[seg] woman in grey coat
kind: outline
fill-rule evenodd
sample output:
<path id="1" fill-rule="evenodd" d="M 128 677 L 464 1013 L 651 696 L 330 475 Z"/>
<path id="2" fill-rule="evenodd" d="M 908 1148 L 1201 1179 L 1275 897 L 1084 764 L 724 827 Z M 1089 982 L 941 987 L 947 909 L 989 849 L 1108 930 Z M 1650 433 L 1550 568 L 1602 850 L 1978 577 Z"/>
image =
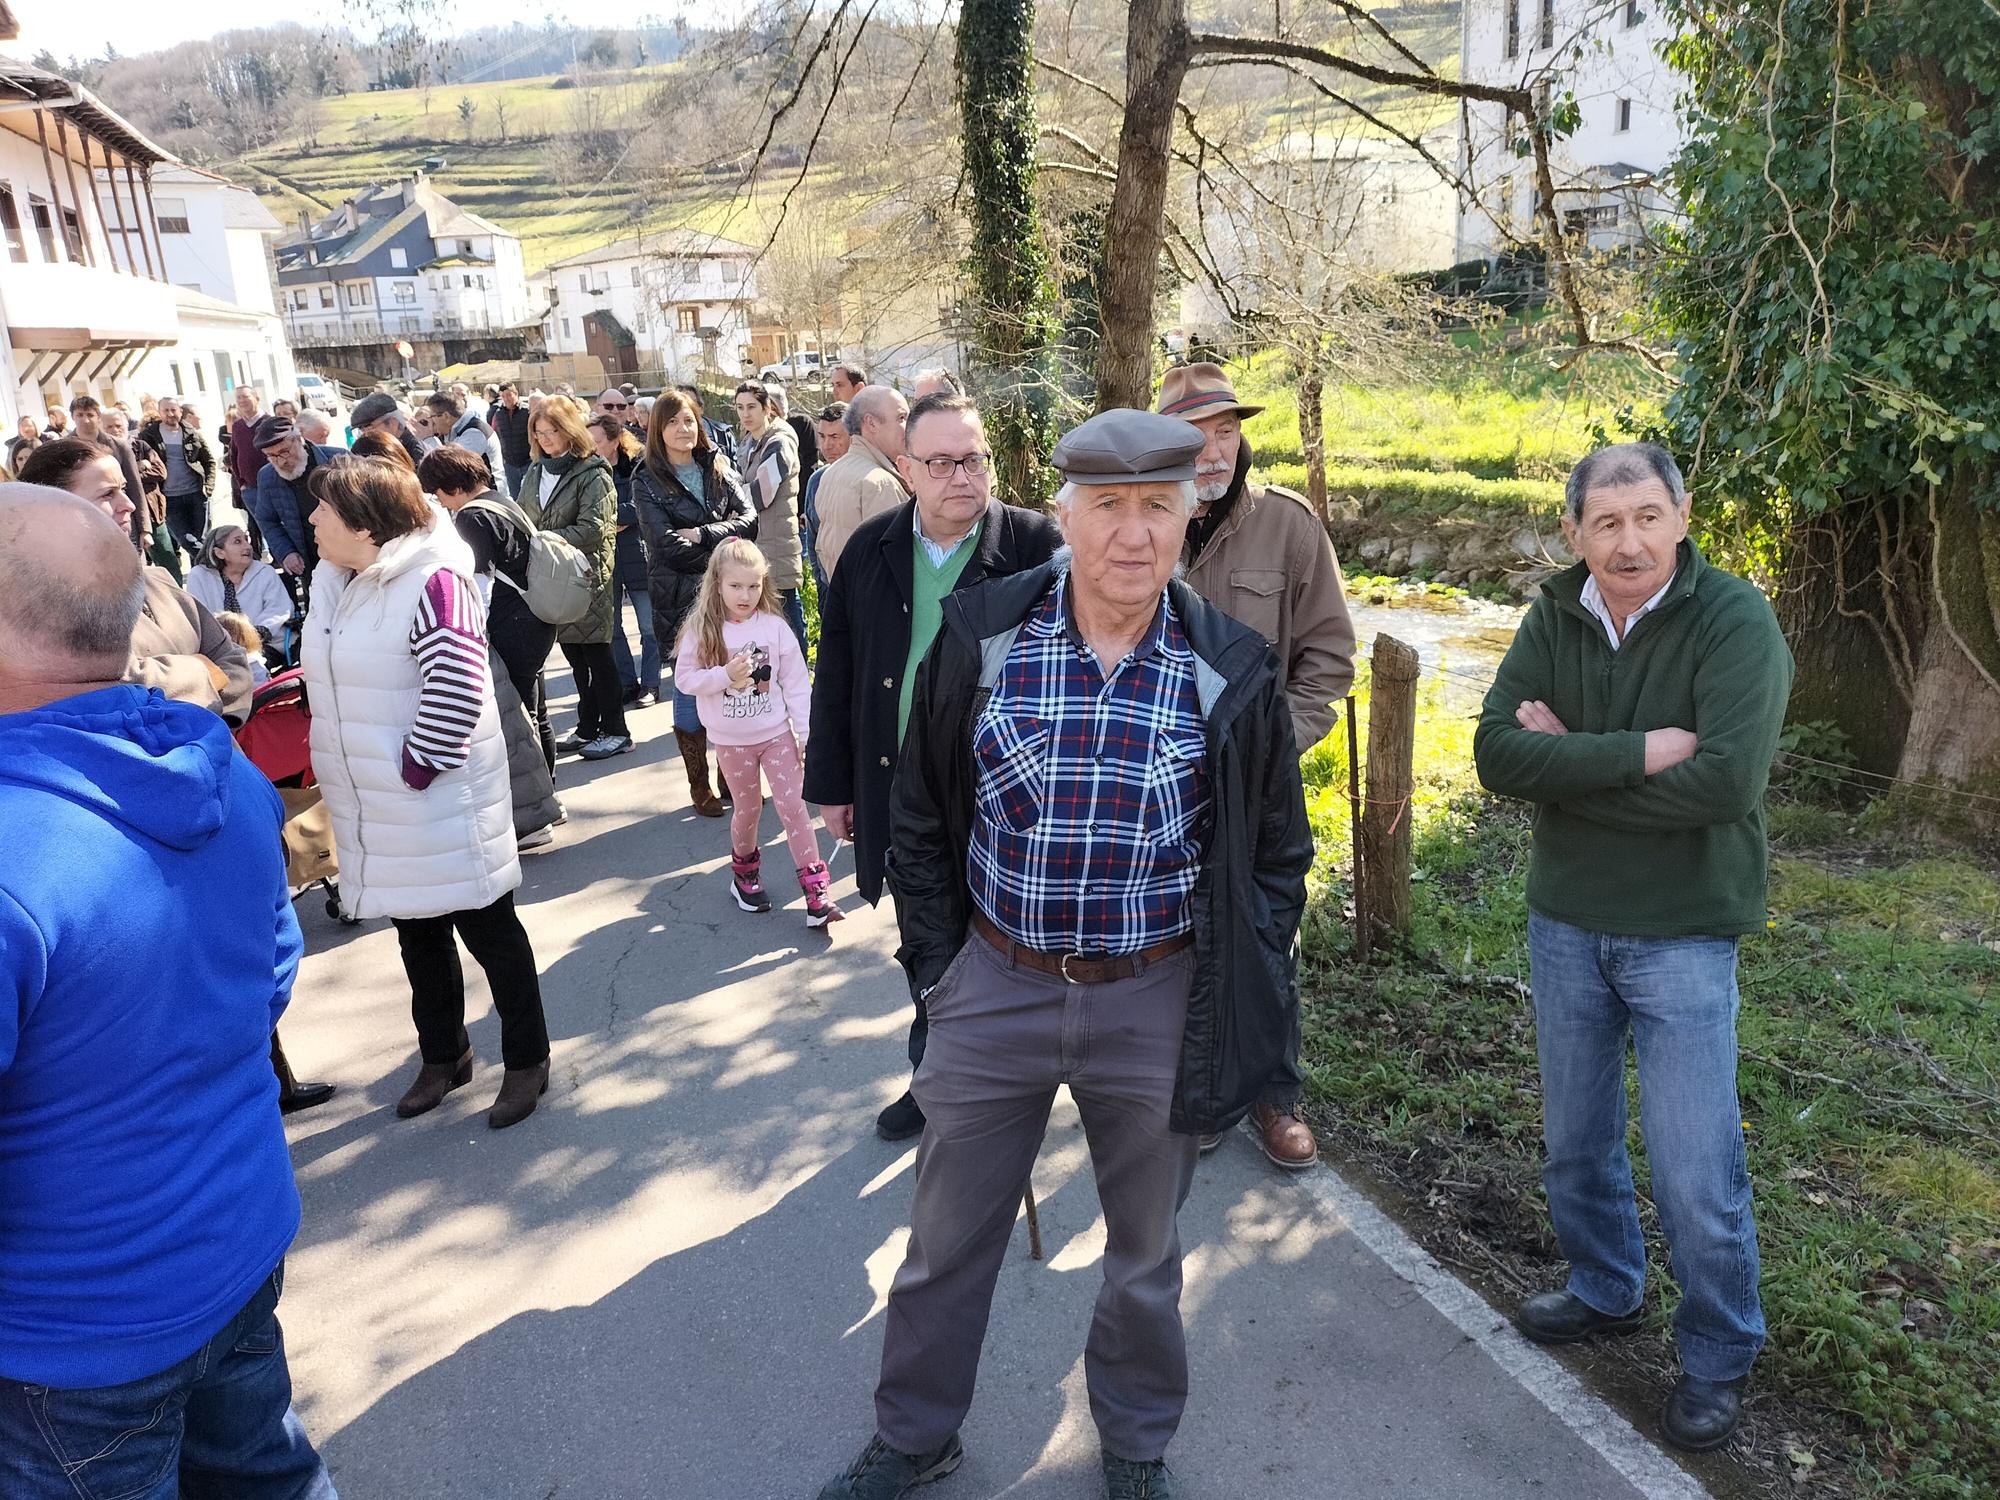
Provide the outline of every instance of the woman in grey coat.
<path id="1" fill-rule="evenodd" d="M 630 752 L 635 746 L 627 730 L 620 683 L 610 642 L 614 623 L 615 487 L 610 467 L 596 453 L 579 406 L 564 397 L 545 400 L 531 422 L 530 435 L 537 456 L 524 477 L 519 501 L 539 528 L 555 533 L 580 550 L 593 563 L 594 581 L 590 610 L 577 622 L 559 627 L 556 638 L 572 670 L 578 694 L 578 730 L 557 744 L 559 753 L 581 753 L 586 760 L 599 760 Z"/>
<path id="2" fill-rule="evenodd" d="M 768 386 L 746 381 L 737 388 L 735 404 L 743 430 L 737 453 L 737 469 L 743 478 L 757 522 L 755 539 L 766 560 L 786 617 L 798 639 L 801 651 L 809 654 L 799 588 L 802 558 L 798 508 L 800 464 L 796 435 L 778 413 L 778 401 Z"/>

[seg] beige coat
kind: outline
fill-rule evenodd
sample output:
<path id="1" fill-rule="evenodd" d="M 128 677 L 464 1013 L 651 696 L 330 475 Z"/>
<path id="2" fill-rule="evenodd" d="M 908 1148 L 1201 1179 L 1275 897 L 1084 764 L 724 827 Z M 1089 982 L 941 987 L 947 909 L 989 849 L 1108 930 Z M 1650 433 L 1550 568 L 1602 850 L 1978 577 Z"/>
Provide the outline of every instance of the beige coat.
<path id="1" fill-rule="evenodd" d="M 148 566 L 144 571 L 145 592 L 141 615 L 134 631 L 125 681 L 161 690 L 166 697 L 212 709 L 236 727 L 248 717 L 254 683 L 249 659 L 208 610 L 178 586 L 162 568 Z M 221 692 L 216 690 L 211 664 L 226 678 Z"/>
<path id="2" fill-rule="evenodd" d="M 1355 640 L 1336 556 L 1325 530 L 1303 497 L 1290 490 L 1246 484 L 1243 493 L 1185 574 L 1187 582 L 1206 600 L 1262 634 L 1273 648 L 1290 709 L 1298 751 L 1302 754 L 1326 736 L 1338 716 L 1333 705 L 1346 696 L 1352 683 Z"/>
<path id="3" fill-rule="evenodd" d="M 910 497 L 892 461 L 862 437 L 854 436 L 847 453 L 828 467 L 819 478 L 815 492 L 816 531 L 815 550 L 824 574 L 830 579 L 841 553 L 852 534 L 865 520 L 904 504 Z"/>

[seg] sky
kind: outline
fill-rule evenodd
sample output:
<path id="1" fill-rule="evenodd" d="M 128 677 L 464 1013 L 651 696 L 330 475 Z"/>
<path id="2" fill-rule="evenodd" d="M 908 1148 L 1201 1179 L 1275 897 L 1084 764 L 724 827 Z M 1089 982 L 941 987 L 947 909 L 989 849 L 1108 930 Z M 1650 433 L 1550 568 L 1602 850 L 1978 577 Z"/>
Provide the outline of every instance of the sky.
<path id="1" fill-rule="evenodd" d="M 45 47 L 60 58 L 101 56 L 108 42 L 127 55 L 149 52 L 246 24 L 255 24 L 255 7 L 209 0 L 186 0 L 173 4 L 143 3 L 139 0 L 93 0 L 80 6 L 73 0 L 9 0 L 22 30 L 14 51 L 24 58 Z M 326 7 L 330 16 L 340 15 L 339 0 L 332 0 Z"/>

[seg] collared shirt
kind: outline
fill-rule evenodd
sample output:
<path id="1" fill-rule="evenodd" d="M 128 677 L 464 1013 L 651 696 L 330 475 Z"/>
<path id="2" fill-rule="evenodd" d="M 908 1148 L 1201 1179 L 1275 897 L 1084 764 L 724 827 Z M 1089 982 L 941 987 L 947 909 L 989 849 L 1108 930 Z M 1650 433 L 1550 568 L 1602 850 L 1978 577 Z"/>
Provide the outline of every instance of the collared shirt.
<path id="1" fill-rule="evenodd" d="M 920 511 L 913 508 L 913 530 L 918 541 L 923 547 L 933 566 L 941 568 L 946 562 L 978 528 L 977 522 L 955 542 L 948 545 L 942 545 L 934 541 L 924 533 Z"/>
<path id="2" fill-rule="evenodd" d="M 1008 937 L 1038 951 L 1112 955 L 1133 953 L 1190 930 L 1191 902 L 1211 802 L 1193 651 L 1164 591 L 1155 623 L 1139 644 L 1107 673 L 1075 627 L 1065 572 L 1018 632 L 990 698 L 974 723 L 975 817 L 968 861 L 968 886 L 978 908 Z"/>
<path id="3" fill-rule="evenodd" d="M 1587 576 L 1580 594 L 1580 601 L 1604 626 L 1610 645 L 1614 651 L 1621 647 L 1622 641 L 1615 621 L 1604 600 L 1594 575 Z M 1637 622 L 1658 607 L 1672 587 L 1674 575 L 1670 575 L 1666 584 L 1627 617 L 1625 629 L 1628 635 Z"/>

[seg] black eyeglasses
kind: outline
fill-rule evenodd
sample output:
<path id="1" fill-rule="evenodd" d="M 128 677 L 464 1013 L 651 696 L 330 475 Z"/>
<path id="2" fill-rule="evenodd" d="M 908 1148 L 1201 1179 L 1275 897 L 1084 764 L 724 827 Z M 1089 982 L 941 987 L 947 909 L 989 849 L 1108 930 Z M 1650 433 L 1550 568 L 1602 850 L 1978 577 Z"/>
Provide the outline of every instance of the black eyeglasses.
<path id="1" fill-rule="evenodd" d="M 985 475 L 990 468 L 991 454 L 982 452 L 958 458 L 939 456 L 919 460 L 934 480 L 949 480 L 955 469 L 962 467 L 967 477 L 976 479 Z"/>

